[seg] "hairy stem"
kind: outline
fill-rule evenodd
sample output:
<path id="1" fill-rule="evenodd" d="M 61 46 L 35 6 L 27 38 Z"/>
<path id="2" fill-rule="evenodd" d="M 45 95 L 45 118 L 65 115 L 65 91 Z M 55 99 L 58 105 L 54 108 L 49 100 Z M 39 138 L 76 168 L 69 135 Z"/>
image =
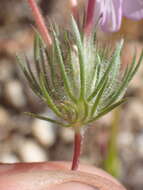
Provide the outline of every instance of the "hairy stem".
<path id="1" fill-rule="evenodd" d="M 45 24 L 44 20 L 40 11 L 35 1 L 36 0 L 28 0 L 29 6 L 31 7 L 34 18 L 39 31 L 43 39 L 48 46 L 52 44 L 52 40 L 50 36 L 47 28 Z"/>
<path id="2" fill-rule="evenodd" d="M 72 163 L 71 170 L 77 170 L 79 165 L 79 160 L 81 151 L 81 147 L 83 140 L 83 136 L 80 131 L 76 132 L 78 131 L 75 131 L 74 142 L 74 149 Z"/>

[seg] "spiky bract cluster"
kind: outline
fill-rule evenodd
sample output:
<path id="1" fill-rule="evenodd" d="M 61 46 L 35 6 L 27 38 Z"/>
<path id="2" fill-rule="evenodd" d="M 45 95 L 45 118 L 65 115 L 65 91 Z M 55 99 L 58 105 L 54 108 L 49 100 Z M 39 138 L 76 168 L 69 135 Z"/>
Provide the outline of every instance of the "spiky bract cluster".
<path id="1" fill-rule="evenodd" d="M 122 98 L 129 83 L 136 72 L 142 60 L 143 55 L 142 53 L 137 64 L 135 55 L 131 65 L 126 68 L 125 72 L 121 75 L 120 68 L 121 64 L 120 57 L 123 41 L 119 43 L 113 53 L 109 55 L 110 49 L 106 48 L 99 48 L 93 35 L 88 38 L 84 37 L 82 33 L 80 33 L 77 25 L 74 19 L 72 19 L 72 32 L 66 31 L 63 32 L 63 39 L 60 39 L 57 28 L 52 26 L 51 33 L 53 39 L 53 43 L 51 47 L 46 48 L 39 35 L 36 35 L 34 46 L 34 64 L 36 72 L 32 69 L 28 59 L 26 59 L 26 66 L 21 62 L 21 66 L 26 77 L 32 89 L 49 107 L 59 118 L 59 120 L 53 120 L 49 118 L 30 113 L 29 114 L 35 117 L 57 123 L 65 127 L 80 127 L 96 120 L 110 111 L 125 101 Z"/>

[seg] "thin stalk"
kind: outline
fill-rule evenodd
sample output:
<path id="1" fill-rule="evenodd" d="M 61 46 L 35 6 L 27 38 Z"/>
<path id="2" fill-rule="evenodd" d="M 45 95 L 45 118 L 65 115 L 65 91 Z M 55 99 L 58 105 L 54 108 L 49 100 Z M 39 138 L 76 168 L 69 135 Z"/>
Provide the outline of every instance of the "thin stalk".
<path id="1" fill-rule="evenodd" d="M 83 140 L 83 136 L 80 131 L 80 130 L 76 131 L 75 130 L 74 143 L 74 149 L 72 163 L 71 170 L 77 170 L 79 165 L 79 161 L 81 152 L 81 148 Z"/>
<path id="2" fill-rule="evenodd" d="M 29 6 L 31 7 L 32 11 L 36 24 L 43 39 L 48 46 L 52 44 L 52 40 L 50 36 L 46 26 L 42 15 L 35 1 L 36 0 L 28 0 Z"/>
<path id="3" fill-rule="evenodd" d="M 120 173 L 120 161 L 118 157 L 118 155 L 117 140 L 119 129 L 119 125 L 120 115 L 121 109 L 119 108 L 118 107 L 115 111 L 114 109 L 112 121 L 111 125 L 110 138 L 108 146 L 107 158 L 105 159 L 103 165 L 105 166 L 103 166 L 105 170 L 111 174 L 111 175 L 115 177 L 119 177 Z"/>
<path id="4" fill-rule="evenodd" d="M 86 17 L 84 29 L 85 34 L 90 35 L 92 30 L 94 20 L 94 16 L 95 8 L 96 0 L 88 0 L 87 8 L 86 13 Z"/>

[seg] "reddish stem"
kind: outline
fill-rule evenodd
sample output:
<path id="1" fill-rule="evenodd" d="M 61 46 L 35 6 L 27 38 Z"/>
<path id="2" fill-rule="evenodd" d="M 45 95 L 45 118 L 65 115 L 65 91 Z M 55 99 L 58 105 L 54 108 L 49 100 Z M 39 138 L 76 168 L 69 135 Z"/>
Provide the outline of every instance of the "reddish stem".
<path id="1" fill-rule="evenodd" d="M 85 33 L 89 35 L 91 33 L 93 25 L 94 20 L 94 16 L 95 8 L 96 0 L 88 0 L 88 2 L 86 14 L 86 19 L 84 29 Z"/>
<path id="2" fill-rule="evenodd" d="M 74 143 L 74 151 L 73 155 L 72 164 L 71 170 L 77 170 L 78 169 L 79 161 L 81 150 L 81 148 L 83 137 L 80 132 L 75 132 Z"/>
<path id="3" fill-rule="evenodd" d="M 38 28 L 40 33 L 41 33 L 41 35 L 47 45 L 51 45 L 52 44 L 52 40 L 50 36 L 46 26 L 44 20 L 40 11 L 35 1 L 36 0 L 28 0 L 28 2 L 32 10 L 33 15 Z"/>

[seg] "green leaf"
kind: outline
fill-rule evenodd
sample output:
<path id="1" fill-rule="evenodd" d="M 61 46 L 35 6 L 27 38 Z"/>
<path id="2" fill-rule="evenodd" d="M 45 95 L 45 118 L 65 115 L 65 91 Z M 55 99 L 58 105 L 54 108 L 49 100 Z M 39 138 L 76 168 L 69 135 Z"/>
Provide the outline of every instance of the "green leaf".
<path id="1" fill-rule="evenodd" d="M 41 66 L 40 65 L 41 60 L 40 53 L 40 36 L 37 34 L 39 33 L 37 33 L 34 39 L 34 62 L 37 74 L 38 78 L 40 79 Z"/>
<path id="2" fill-rule="evenodd" d="M 68 78 L 67 73 L 66 73 L 63 59 L 62 54 L 60 47 L 58 38 L 57 37 L 55 32 L 53 30 L 54 38 L 54 43 L 57 55 L 59 66 L 60 64 L 61 73 L 64 83 L 67 94 L 68 94 L 72 101 L 76 102 L 76 97 L 74 97 L 72 90 L 72 88 Z"/>
<path id="3" fill-rule="evenodd" d="M 43 76 L 41 72 L 40 80 L 41 87 L 41 91 L 42 91 L 44 97 L 46 100 L 46 101 L 49 106 L 54 112 L 57 116 L 62 117 L 63 117 L 63 116 L 59 110 L 58 109 L 56 105 L 53 101 L 48 92 L 45 86 L 45 81 Z"/>
<path id="4" fill-rule="evenodd" d="M 110 61 L 113 62 L 112 67 L 110 73 L 111 77 L 110 86 L 112 86 L 116 85 L 116 81 L 118 77 L 120 71 L 121 59 L 121 52 L 123 45 L 124 41 L 122 40 L 121 39 L 120 43 L 118 43 L 116 48 L 114 52 Z"/>
<path id="5" fill-rule="evenodd" d="M 84 49 L 80 33 L 77 25 L 76 22 L 72 16 L 72 25 L 73 31 L 75 35 L 76 44 L 78 49 L 79 62 L 80 68 L 80 86 L 81 84 L 80 91 L 80 97 L 83 97 L 84 99 L 85 95 L 86 86 L 85 83 L 85 70 L 84 55 Z"/>
<path id="6" fill-rule="evenodd" d="M 125 102 L 126 102 L 127 99 L 123 99 L 119 101 L 118 102 L 107 107 L 108 108 L 103 108 L 97 116 L 92 118 L 92 119 L 87 122 L 88 123 L 92 122 L 98 119 L 106 114 L 111 111 L 118 106 Z"/>
<path id="7" fill-rule="evenodd" d="M 52 85 L 51 83 L 52 88 L 56 90 L 57 86 L 56 88 L 56 81 L 57 83 L 56 78 L 56 71 L 55 67 L 56 69 L 55 64 L 56 60 L 56 56 L 54 56 L 55 53 L 54 48 L 54 44 L 51 48 L 50 46 L 50 49 L 45 49 L 45 52 L 48 64 L 50 71 L 51 81 Z"/>
<path id="8" fill-rule="evenodd" d="M 93 116 L 96 110 L 96 109 L 100 103 L 100 101 L 104 92 L 106 87 L 108 83 L 108 76 L 104 82 L 103 86 L 102 87 L 97 95 L 96 99 L 92 107 L 91 114 L 91 118 Z"/>
<path id="9" fill-rule="evenodd" d="M 25 77 L 27 80 L 31 88 L 36 95 L 37 93 L 37 96 L 41 97 L 41 91 L 39 85 L 36 81 L 33 75 L 31 75 L 30 71 L 28 71 L 24 65 L 24 64 L 19 56 L 17 56 L 17 59 L 20 66 L 25 76 Z"/>
<path id="10" fill-rule="evenodd" d="M 95 97 L 98 92 L 102 87 L 105 81 L 106 80 L 109 73 L 112 67 L 113 63 L 112 61 L 107 68 L 104 74 L 99 83 L 91 95 L 89 96 L 87 100 L 90 101 Z M 100 70 L 99 71 L 100 73 Z"/>
<path id="11" fill-rule="evenodd" d="M 131 66 L 126 69 L 123 79 L 120 86 L 119 86 L 117 90 L 116 88 L 116 92 L 112 92 L 114 93 L 108 97 L 107 98 L 106 102 L 107 102 L 106 106 L 110 105 L 111 104 L 117 99 L 119 98 L 117 97 L 120 97 L 123 92 L 124 94 L 124 92 L 128 85 L 131 80 L 137 71 L 142 61 L 143 57 L 143 52 L 142 52 L 139 60 L 137 64 L 135 64 L 136 62 L 136 55 L 134 55 L 134 58 L 133 58 Z"/>
<path id="12" fill-rule="evenodd" d="M 80 119 L 81 123 L 85 121 L 85 119 L 86 121 L 89 115 L 89 104 L 85 101 L 83 102 L 84 108 L 84 113 L 82 118 Z"/>
<path id="13" fill-rule="evenodd" d="M 143 49 L 138 62 L 131 73 L 130 72 L 129 79 L 127 80 L 131 81 L 131 80 L 139 68 L 140 64 L 141 65 L 143 58 Z"/>
<path id="14" fill-rule="evenodd" d="M 54 120 L 50 118 L 42 116 L 41 116 L 37 114 L 26 112 L 25 113 L 26 115 L 36 118 L 50 122 L 51 122 L 55 124 L 57 124 L 62 126 L 67 127 L 67 125 L 63 123 L 56 120 Z"/>

